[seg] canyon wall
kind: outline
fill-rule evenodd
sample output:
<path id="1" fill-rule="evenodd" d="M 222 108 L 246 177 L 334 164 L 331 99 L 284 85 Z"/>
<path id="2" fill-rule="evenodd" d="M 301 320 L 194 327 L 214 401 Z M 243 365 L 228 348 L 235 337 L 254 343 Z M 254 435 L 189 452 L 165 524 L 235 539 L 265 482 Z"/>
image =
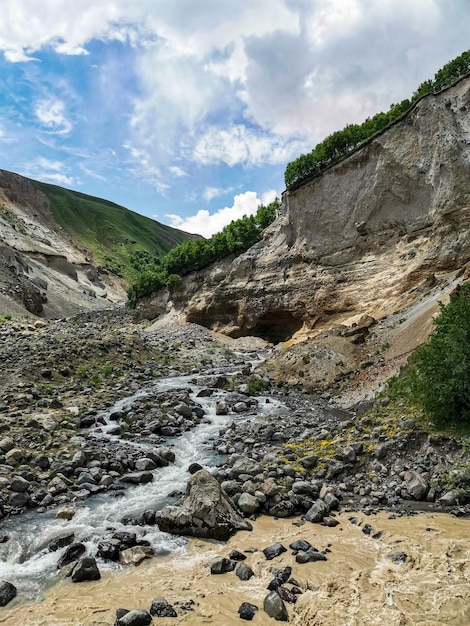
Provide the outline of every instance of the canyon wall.
<path id="1" fill-rule="evenodd" d="M 185 277 L 181 285 L 170 293 L 164 289 L 138 305 L 137 318 L 153 318 L 170 309 L 183 312 L 187 321 L 198 323 L 231 336 L 257 335 L 275 343 L 337 325 L 354 316 L 365 313 L 378 319 L 419 299 L 440 282 L 463 271 L 470 257 L 470 78 L 466 78 L 439 94 L 426 96 L 402 119 L 345 160 L 295 191 L 284 193 L 279 217 L 264 233 L 262 240 L 241 255 Z"/>

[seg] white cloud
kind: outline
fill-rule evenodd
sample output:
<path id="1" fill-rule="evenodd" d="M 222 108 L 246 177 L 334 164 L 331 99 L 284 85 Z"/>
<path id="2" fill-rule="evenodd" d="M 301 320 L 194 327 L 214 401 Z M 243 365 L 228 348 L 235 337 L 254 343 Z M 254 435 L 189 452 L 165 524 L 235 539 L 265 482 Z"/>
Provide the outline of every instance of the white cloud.
<path id="1" fill-rule="evenodd" d="M 209 186 L 204 189 L 203 194 L 203 199 L 209 202 L 213 199 L 220 196 L 233 191 L 233 187 L 225 188 L 226 189 Z"/>
<path id="2" fill-rule="evenodd" d="M 171 226 L 178 228 L 187 232 L 199 234 L 205 237 L 209 237 L 222 230 L 224 226 L 228 225 L 231 221 L 239 219 L 245 215 L 252 215 L 256 212 L 260 204 L 266 205 L 270 203 L 275 199 L 277 194 L 273 189 L 264 193 L 260 199 L 255 192 L 249 191 L 235 196 L 233 206 L 223 208 L 211 214 L 207 209 L 199 210 L 196 214 L 188 217 L 183 217 L 173 214 L 164 216 L 169 219 Z"/>
<path id="3" fill-rule="evenodd" d="M 71 122 L 67 118 L 65 112 L 65 104 L 60 100 L 56 98 L 49 98 L 37 102 L 35 108 L 35 115 L 48 132 L 60 135 L 66 135 L 70 133 L 73 127 Z"/>
<path id="4" fill-rule="evenodd" d="M 79 185 L 80 181 L 73 176 L 69 175 L 67 166 L 60 161 L 56 160 L 48 159 L 44 157 L 39 157 L 25 166 L 22 173 L 26 176 L 46 182 L 73 187 Z"/>
<path id="5" fill-rule="evenodd" d="M 294 155 L 298 155 L 305 147 L 305 143 L 295 139 L 289 139 L 256 130 L 250 129 L 243 125 L 236 125 L 226 128 L 210 127 L 197 141 L 192 154 L 188 155 L 193 160 L 204 165 L 222 162 L 230 166 L 242 163 L 250 165 L 276 164 L 285 162 Z"/>
<path id="6" fill-rule="evenodd" d="M 169 171 L 173 176 L 178 177 L 182 177 L 187 176 L 187 172 L 186 172 L 181 168 L 178 166 L 170 166 L 169 169 Z"/>

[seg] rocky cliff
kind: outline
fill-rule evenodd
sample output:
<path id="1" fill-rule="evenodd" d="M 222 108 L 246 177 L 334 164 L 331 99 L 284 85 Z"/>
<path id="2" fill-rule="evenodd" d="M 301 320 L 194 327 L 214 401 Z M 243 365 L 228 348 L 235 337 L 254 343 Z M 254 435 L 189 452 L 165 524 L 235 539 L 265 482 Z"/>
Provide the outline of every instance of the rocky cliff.
<path id="1" fill-rule="evenodd" d="M 275 343 L 318 332 L 360 314 L 380 318 L 409 304 L 455 272 L 461 271 L 470 258 L 470 78 L 465 78 L 448 90 L 424 98 L 404 118 L 351 156 L 295 191 L 284 193 L 280 217 L 265 231 L 263 240 L 238 257 L 187 277 L 171 295 L 162 291 L 140 305 L 138 316 L 155 317 L 169 307 L 184 311 L 187 319 L 231 336 L 257 335 Z"/>
<path id="2" fill-rule="evenodd" d="M 49 198 L 26 178 L 7 171 L 0 170 L 0 315 L 7 313 L 19 316 L 29 313 L 45 317 L 58 317 L 86 309 L 106 308 L 125 300 L 125 292 L 122 281 L 105 270 L 94 266 L 88 251 L 78 246 L 66 232 L 56 223 L 50 210 Z"/>

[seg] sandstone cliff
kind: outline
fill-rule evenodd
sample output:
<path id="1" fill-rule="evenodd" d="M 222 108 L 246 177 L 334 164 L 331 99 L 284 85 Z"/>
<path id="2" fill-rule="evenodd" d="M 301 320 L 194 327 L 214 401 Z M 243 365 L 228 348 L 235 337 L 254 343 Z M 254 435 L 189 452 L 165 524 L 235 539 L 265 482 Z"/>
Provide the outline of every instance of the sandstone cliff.
<path id="1" fill-rule="evenodd" d="M 274 342 L 286 341 L 301 330 L 320 329 L 361 313 L 381 317 L 403 307 L 438 281 L 441 273 L 460 271 L 470 258 L 469 226 L 470 222 L 470 78 L 466 78 L 450 89 L 425 98 L 403 119 L 346 160 L 295 191 L 284 193 L 280 216 L 265 232 L 263 240 L 238 257 L 187 277 L 180 288 L 170 294 L 161 292 L 140 305 L 140 316 L 154 317 L 170 306 L 186 311 L 186 319 L 232 336 L 257 335 Z"/>
<path id="2" fill-rule="evenodd" d="M 125 300 L 125 291 L 119 279 L 95 267 L 87 251 L 79 247 L 55 221 L 50 210 L 49 199 L 31 181 L 11 172 L 0 170 L 0 315 L 6 313 L 21 316 L 27 313 L 47 317 L 58 317 L 86 309 L 106 308 Z"/>
<path id="3" fill-rule="evenodd" d="M 136 316 L 152 318 L 172 309 L 184 314 L 185 319 L 234 337 L 255 335 L 274 343 L 317 337 L 315 349 L 305 346 L 277 356 L 275 379 L 288 383 L 316 381 L 312 371 L 329 360 L 338 364 L 338 369 L 325 376 L 331 381 L 357 367 L 365 352 L 353 354 L 367 333 L 347 329 L 361 317 L 382 319 L 411 305 L 422 306 L 423 297 L 433 295 L 433 312 L 436 298 L 453 288 L 456 277 L 463 275 L 470 256 L 470 78 L 465 78 L 448 90 L 424 98 L 400 121 L 348 158 L 297 190 L 283 194 L 280 216 L 265 232 L 262 240 L 243 254 L 186 277 L 181 286 L 171 293 L 161 291 L 140 304 Z M 411 342 L 411 347 L 424 340 L 432 325 L 427 317 Z M 308 380 L 299 381 L 299 370 L 309 370 Z M 415 308 L 410 316 L 414 319 L 424 312 Z"/>

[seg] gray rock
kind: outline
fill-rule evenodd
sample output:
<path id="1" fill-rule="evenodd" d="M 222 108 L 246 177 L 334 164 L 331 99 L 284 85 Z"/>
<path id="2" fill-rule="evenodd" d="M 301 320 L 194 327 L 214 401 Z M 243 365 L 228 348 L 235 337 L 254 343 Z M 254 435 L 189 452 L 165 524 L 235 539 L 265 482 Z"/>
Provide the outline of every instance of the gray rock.
<path id="1" fill-rule="evenodd" d="M 278 542 L 264 549 L 263 550 L 264 556 L 265 554 L 266 559 L 271 560 L 275 558 L 281 554 L 287 551 L 287 549 L 280 543 Z"/>
<path id="2" fill-rule="evenodd" d="M 19 476 L 14 476 L 11 481 L 11 490 L 15 492 L 24 492 L 28 490 L 30 486 L 29 482 L 23 478 Z"/>
<path id="3" fill-rule="evenodd" d="M 152 602 L 150 610 L 150 615 L 158 617 L 177 617 L 177 613 L 172 605 L 168 603 L 166 599 L 162 597 L 156 597 Z"/>
<path id="4" fill-rule="evenodd" d="M 260 508 L 260 503 L 258 499 L 254 496 L 248 493 L 242 493 L 238 501 L 238 506 L 243 513 L 250 515 L 256 512 Z"/>
<path id="5" fill-rule="evenodd" d="M 0 606 L 6 606 L 12 599 L 16 597 L 17 593 L 16 587 L 11 583 L 3 580 L 0 584 Z"/>
<path id="6" fill-rule="evenodd" d="M 131 610 L 117 620 L 118 626 L 150 626 L 152 623 L 152 615 L 148 612 L 144 610 Z"/>
<path id="7" fill-rule="evenodd" d="M 141 472 L 133 472 L 123 475 L 121 478 L 122 481 L 127 483 L 134 484 L 144 484 L 153 481 L 153 474 L 147 471 L 143 471 Z"/>
<path id="8" fill-rule="evenodd" d="M 247 602 L 243 602 L 239 608 L 238 611 L 240 618 L 249 621 L 251 621 L 258 610 L 257 606 Z"/>
<path id="9" fill-rule="evenodd" d="M 222 574 L 228 572 L 233 571 L 234 565 L 231 560 L 224 557 L 216 557 L 211 564 L 211 574 Z"/>
<path id="10" fill-rule="evenodd" d="M 187 483 L 185 498 L 181 504 L 167 506 L 156 514 L 156 522 L 162 531 L 176 534 L 226 540 L 237 530 L 252 530 L 251 524 L 243 519 L 237 511 L 229 498 L 222 489 L 216 478 L 203 469 L 190 476 Z"/>
<path id="11" fill-rule="evenodd" d="M 236 566 L 235 573 L 240 580 L 245 581 L 249 580 L 253 575 L 254 577 L 254 572 L 251 567 L 246 564 L 245 562 L 241 562 Z"/>
<path id="12" fill-rule="evenodd" d="M 265 597 L 263 607 L 265 612 L 272 618 L 278 621 L 288 621 L 288 614 L 287 609 L 283 601 L 280 597 L 276 591 L 272 591 Z"/>
<path id="13" fill-rule="evenodd" d="M 323 518 L 329 514 L 329 509 L 325 502 L 318 498 L 307 512 L 305 516 L 305 519 L 310 522 L 315 523 L 322 522 Z"/>
<path id="14" fill-rule="evenodd" d="M 74 568 L 71 576 L 73 583 L 82 582 L 95 580 L 99 580 L 101 577 L 95 558 L 91 556 L 85 556 L 80 558 L 78 562 Z"/>

